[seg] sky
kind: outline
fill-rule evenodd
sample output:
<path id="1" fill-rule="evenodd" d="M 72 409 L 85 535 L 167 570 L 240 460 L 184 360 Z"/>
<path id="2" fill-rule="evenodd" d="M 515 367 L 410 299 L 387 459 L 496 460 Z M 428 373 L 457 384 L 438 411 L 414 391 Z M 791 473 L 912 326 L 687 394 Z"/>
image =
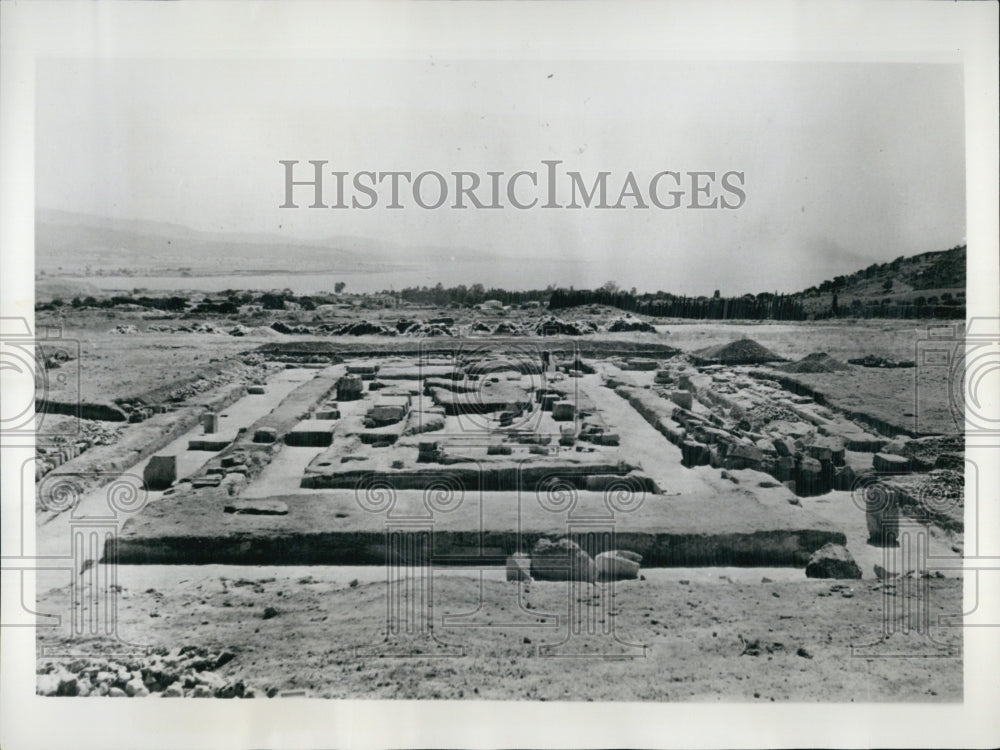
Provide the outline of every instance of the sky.
<path id="1" fill-rule="evenodd" d="M 103 216 L 164 221 L 215 232 L 266 233 L 306 240 L 351 236 L 408 247 L 454 247 L 457 255 L 473 250 L 497 254 L 524 267 L 524 286 L 533 287 L 532 263 L 571 259 L 587 263 L 593 278 L 612 279 L 627 287 L 688 293 L 795 291 L 879 261 L 958 245 L 965 239 L 965 168 L 962 70 L 958 65 L 906 63 L 424 60 L 45 60 L 38 64 L 36 92 L 36 206 Z M 386 209 L 387 193 L 374 210 L 284 209 L 284 160 L 327 160 L 332 171 L 540 171 L 542 159 L 557 159 L 589 180 L 608 170 L 613 194 L 630 170 L 642 183 L 660 171 L 742 171 L 746 200 L 739 209 L 505 210 Z"/>

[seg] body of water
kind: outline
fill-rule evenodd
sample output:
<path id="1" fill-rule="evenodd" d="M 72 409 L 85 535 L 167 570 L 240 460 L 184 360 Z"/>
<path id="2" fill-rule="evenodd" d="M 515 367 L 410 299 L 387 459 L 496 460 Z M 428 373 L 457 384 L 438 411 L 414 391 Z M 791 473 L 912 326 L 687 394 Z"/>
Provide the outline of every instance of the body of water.
<path id="1" fill-rule="evenodd" d="M 217 292 L 229 289 L 264 290 L 287 288 L 298 294 L 309 294 L 333 290 L 337 282 L 346 282 L 346 292 L 366 293 L 420 286 L 432 287 L 439 283 L 447 287 L 480 283 L 488 288 L 495 287 L 510 289 L 543 289 L 552 283 L 558 286 L 596 287 L 608 280 L 600 277 L 603 267 L 581 262 L 533 262 L 526 264 L 522 259 L 498 262 L 472 262 L 440 263 L 372 272 L 347 272 L 242 274 L 197 276 L 95 276 L 75 278 L 57 277 L 87 283 L 106 291 L 144 289 L 159 292 L 186 290 Z"/>

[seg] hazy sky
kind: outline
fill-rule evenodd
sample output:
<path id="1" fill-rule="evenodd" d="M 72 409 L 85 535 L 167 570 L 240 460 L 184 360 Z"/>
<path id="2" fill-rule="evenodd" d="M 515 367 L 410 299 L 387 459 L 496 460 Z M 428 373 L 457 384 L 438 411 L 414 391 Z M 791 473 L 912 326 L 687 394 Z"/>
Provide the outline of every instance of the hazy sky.
<path id="1" fill-rule="evenodd" d="M 522 258 L 529 287 L 532 258 L 586 260 L 599 276 L 642 289 L 702 293 L 801 289 L 833 275 L 906 254 L 945 249 L 965 240 L 965 188 L 962 72 L 958 65 L 815 63 L 368 61 L 45 61 L 37 67 L 36 196 L 38 206 L 108 216 L 168 221 L 211 231 L 264 232 L 313 239 L 350 234 L 399 244 L 469 247 Z M 424 210 L 412 205 L 404 210 L 279 210 L 285 192 L 280 159 L 328 159 L 331 171 L 536 171 L 542 159 L 558 159 L 588 177 L 610 170 L 613 195 L 629 170 L 643 181 L 662 170 L 745 172 L 746 205 L 737 210 Z"/>

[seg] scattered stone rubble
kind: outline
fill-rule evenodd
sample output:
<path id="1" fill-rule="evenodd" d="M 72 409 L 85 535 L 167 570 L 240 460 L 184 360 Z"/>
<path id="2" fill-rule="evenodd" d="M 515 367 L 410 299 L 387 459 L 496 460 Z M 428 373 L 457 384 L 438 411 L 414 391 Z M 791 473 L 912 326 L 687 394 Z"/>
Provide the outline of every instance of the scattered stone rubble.
<path id="1" fill-rule="evenodd" d="M 225 333 L 222 329 L 216 327 L 208 323 L 196 322 L 194 323 L 176 326 L 171 326 L 156 324 L 149 325 L 146 330 L 150 332 L 173 333 Z"/>
<path id="2" fill-rule="evenodd" d="M 39 667 L 36 679 L 36 694 L 44 696 L 137 697 L 182 697 L 251 698 L 277 695 L 277 689 L 265 691 L 241 680 L 229 680 L 217 671 L 237 658 L 234 650 L 211 651 L 203 647 L 185 646 L 170 650 L 159 649 L 146 656 L 117 660 L 98 656 L 78 658 L 67 663 L 47 662 Z"/>
<path id="3" fill-rule="evenodd" d="M 79 420 L 79 434 L 45 436 L 40 434 L 36 443 L 36 456 L 35 475 L 37 481 L 56 468 L 71 460 L 92 447 L 116 443 L 123 428 L 121 423 L 107 422 L 92 420 Z"/>
<path id="4" fill-rule="evenodd" d="M 873 436 L 862 435 L 858 427 L 805 399 L 791 395 L 781 389 L 753 379 L 740 372 L 716 366 L 695 370 L 679 362 L 659 370 L 650 389 L 620 386 L 615 390 L 625 398 L 657 429 L 682 450 L 682 463 L 689 467 L 704 465 L 725 469 L 752 469 L 769 474 L 800 496 L 820 495 L 832 489 L 850 490 L 855 481 L 855 472 L 846 462 L 847 445 L 852 437 L 884 443 Z"/>

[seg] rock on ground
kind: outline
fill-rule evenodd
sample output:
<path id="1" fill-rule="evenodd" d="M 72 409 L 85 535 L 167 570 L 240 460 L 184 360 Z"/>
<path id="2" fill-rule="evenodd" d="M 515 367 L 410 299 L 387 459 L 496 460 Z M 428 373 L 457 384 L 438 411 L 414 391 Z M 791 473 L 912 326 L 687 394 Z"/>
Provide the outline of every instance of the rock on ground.
<path id="1" fill-rule="evenodd" d="M 829 543 L 812 554 L 806 568 L 806 576 L 812 578 L 857 579 L 862 578 L 862 571 L 845 546 Z"/>
<path id="2" fill-rule="evenodd" d="M 534 579 L 552 581 L 581 580 L 591 582 L 595 581 L 595 564 L 589 554 L 572 541 L 564 538 L 554 542 L 543 538 L 537 542 L 531 554 L 531 574 Z"/>
<path id="3" fill-rule="evenodd" d="M 633 579 L 638 578 L 642 556 L 635 552 L 616 550 L 600 553 L 594 558 L 596 581 L 607 581 Z"/>

